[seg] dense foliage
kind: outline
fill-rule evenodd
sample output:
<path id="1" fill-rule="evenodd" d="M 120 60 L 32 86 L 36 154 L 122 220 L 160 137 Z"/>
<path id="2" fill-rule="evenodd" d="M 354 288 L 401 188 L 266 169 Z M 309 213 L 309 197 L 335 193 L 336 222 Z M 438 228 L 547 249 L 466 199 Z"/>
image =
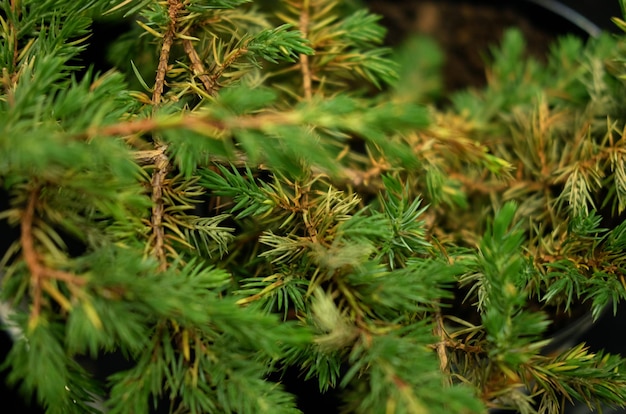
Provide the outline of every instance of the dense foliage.
<path id="1" fill-rule="evenodd" d="M 344 413 L 468 413 L 509 406 L 523 413 L 554 413 L 570 398 L 594 405 L 626 405 L 626 382 L 622 357 L 588 351 L 583 344 L 565 350 L 551 340 L 557 318 L 581 308 L 596 317 L 625 298 L 626 202 L 626 37 L 604 35 L 586 42 L 570 36 L 557 41 L 545 63 L 525 57 L 522 35 L 512 29 L 492 51 L 487 88 L 456 93 L 442 104 L 439 75 L 440 53 L 429 39 L 413 38 L 395 51 L 383 46 L 385 30 L 360 2 L 324 0 L 249 1 L 245 0 L 13 0 L 0 3 L 0 184 L 8 203 L 0 212 L 8 245 L 0 262 L 1 295 L 12 311 L 4 322 L 15 342 L 3 366 L 11 385 L 52 413 L 94 412 L 143 413 L 164 405 L 173 413 L 300 413 L 295 397 L 272 379 L 288 368 L 318 382 L 322 394 L 337 389 Z M 119 24 L 125 30 L 110 41 L 106 54 L 116 69 L 98 73 L 87 54 L 93 20 Z M 133 363 L 100 383 L 80 361 L 116 352 Z"/>

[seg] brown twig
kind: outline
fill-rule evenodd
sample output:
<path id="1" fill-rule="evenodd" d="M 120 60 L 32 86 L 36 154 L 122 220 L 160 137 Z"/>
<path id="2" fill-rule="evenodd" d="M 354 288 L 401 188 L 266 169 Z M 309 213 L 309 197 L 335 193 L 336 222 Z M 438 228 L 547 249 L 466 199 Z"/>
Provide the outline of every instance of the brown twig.
<path id="1" fill-rule="evenodd" d="M 13 43 L 12 70 L 16 71 L 17 62 L 19 53 L 18 42 L 18 38 L 17 34 L 18 32 L 15 27 L 12 19 L 9 19 L 9 25 L 10 27 L 9 32 L 13 37 Z M 18 4 L 18 0 L 11 0 L 10 5 L 12 13 L 15 17 L 19 16 Z"/>
<path id="2" fill-rule="evenodd" d="M 177 20 L 179 11 L 183 8 L 183 4 L 178 0 L 168 0 L 168 13 L 170 20 L 168 27 L 163 37 L 163 41 L 159 58 L 159 62 L 157 68 L 155 84 L 152 99 L 153 105 L 158 106 L 160 103 L 164 88 L 166 74 L 168 66 L 171 47 L 173 43 L 176 30 Z"/>
<path id="3" fill-rule="evenodd" d="M 85 134 L 78 135 L 78 138 L 87 139 L 99 136 L 126 136 L 141 133 L 147 133 L 155 130 L 158 126 L 157 122 L 147 117 L 146 119 L 123 121 L 113 124 L 101 127 L 102 128 L 92 128 L 87 130 Z"/>
<path id="4" fill-rule="evenodd" d="M 32 232 L 36 203 L 39 192 L 38 189 L 33 191 L 30 195 L 26 209 L 22 215 L 21 224 L 21 233 L 20 238 L 24 260 L 31 273 L 31 286 L 33 298 L 33 307 L 31 315 L 31 320 L 36 319 L 39 315 L 41 307 L 41 281 L 44 272 L 34 247 L 34 242 Z"/>
<path id="5" fill-rule="evenodd" d="M 309 56 L 305 54 L 300 54 L 300 66 L 302 74 L 303 82 L 304 96 L 306 100 L 310 100 L 312 96 L 312 78 L 310 66 Z M 308 38 L 308 30 L 310 21 L 310 4 L 309 0 L 304 0 L 302 10 L 299 21 L 299 29 L 301 32 L 304 39 Z"/>
<path id="6" fill-rule="evenodd" d="M 152 204 L 151 225 L 154 237 L 153 253 L 159 262 L 159 269 L 163 271 L 167 268 L 166 250 L 165 241 L 165 231 L 163 225 L 164 208 L 163 191 L 165 180 L 169 172 L 170 166 L 169 159 L 166 154 L 167 145 L 161 143 L 157 136 L 155 137 L 156 149 L 157 153 L 154 160 L 155 169 L 152 175 L 151 183 L 152 191 Z M 166 31 L 164 35 L 160 53 L 155 82 L 154 90 L 152 98 L 153 110 L 160 104 L 165 82 L 165 78 L 168 67 L 171 47 L 174 41 L 175 34 L 177 29 L 177 23 L 178 15 L 185 5 L 179 0 L 168 0 L 168 14 L 170 20 Z"/>
<path id="7" fill-rule="evenodd" d="M 77 139 L 88 139 L 98 136 L 127 136 L 147 133 L 175 128 L 181 128 L 196 131 L 207 136 L 210 131 L 218 133 L 226 131 L 234 127 L 245 129 L 260 129 L 269 124 L 292 125 L 299 122 L 298 118 L 283 114 L 264 113 L 260 114 L 241 116 L 226 122 L 196 115 L 190 114 L 174 119 L 163 121 L 148 118 L 144 119 L 125 121 L 98 128 L 91 129 L 82 134 L 76 136 Z M 348 168 L 342 168 L 341 176 L 337 178 L 338 182 L 355 187 L 372 194 L 377 194 L 381 186 L 378 180 L 374 181 L 373 179 L 389 168 L 382 168 L 380 163 L 366 171 Z M 134 152 L 135 159 L 139 165 L 146 165 L 155 164 L 157 159 L 163 154 L 163 146 L 161 149 L 143 150 Z M 211 156 L 210 161 L 215 162 L 225 162 L 241 169 L 250 163 L 245 153 L 237 153 L 234 159 L 227 159 L 217 156 Z M 257 168 L 262 170 L 268 167 L 260 163 Z M 314 171 L 319 173 L 323 172 L 314 167 Z"/>
<path id="8" fill-rule="evenodd" d="M 87 139 L 97 136 L 126 136 L 141 133 L 146 133 L 175 128 L 183 128 L 200 132 L 206 134 L 207 131 L 224 131 L 230 128 L 255 129 L 261 129 L 269 124 L 294 125 L 300 122 L 298 118 L 289 114 L 267 113 L 249 116 L 241 116 L 233 119 L 225 123 L 224 121 L 212 119 L 208 117 L 202 117 L 192 114 L 172 119 L 159 121 L 152 119 L 145 119 L 124 121 L 99 128 L 90 129 L 84 134 L 77 135 L 77 138 Z"/>
<path id="9" fill-rule="evenodd" d="M 33 236 L 33 229 L 36 207 L 39 196 L 39 188 L 32 191 L 28 199 L 28 203 L 21 217 L 20 239 L 23 257 L 31 275 L 31 285 L 33 300 L 33 307 L 31 313 L 31 320 L 33 321 L 37 319 L 41 311 L 42 301 L 42 289 L 47 279 L 52 279 L 79 286 L 83 286 L 87 280 L 71 273 L 49 268 L 43 265 L 35 248 L 35 244 Z"/>
<path id="10" fill-rule="evenodd" d="M 216 65 L 216 68 L 210 77 L 211 81 L 214 86 L 215 92 L 216 93 L 220 87 L 218 81 L 222 76 L 226 69 L 230 67 L 238 59 L 248 53 L 248 49 L 244 46 L 234 50 L 229 55 L 225 61 L 221 64 Z"/>
<path id="11" fill-rule="evenodd" d="M 214 79 L 208 75 L 201 60 L 190 39 L 183 39 L 183 47 L 191 63 L 191 67 L 195 75 L 200 79 L 203 84 L 206 91 L 212 96 L 216 94 L 217 90 L 216 83 Z"/>
<path id="12" fill-rule="evenodd" d="M 482 354 L 486 352 L 481 346 L 475 345 L 470 345 L 460 342 L 448 339 L 445 343 L 446 347 L 455 350 L 459 350 L 470 353 L 477 354 Z"/>
<path id="13" fill-rule="evenodd" d="M 13 78 L 15 78 L 15 75 L 11 76 L 6 68 L 2 68 L 2 85 L 7 97 L 6 100 L 11 109 L 15 104 L 14 92 L 13 85 L 14 85 Z"/>
<path id="14" fill-rule="evenodd" d="M 6 100 L 8 101 L 9 107 L 13 107 L 15 103 L 14 96 L 14 86 L 19 76 L 19 72 L 17 69 L 17 63 L 19 54 L 18 39 L 18 31 L 15 26 L 13 19 L 7 19 L 8 28 L 7 33 L 8 38 L 12 43 L 12 47 L 13 51 L 12 56 L 12 61 L 10 67 L 2 67 L 2 86 L 7 96 Z M 16 0 L 11 0 L 10 5 L 13 17 L 19 16 L 18 1 Z"/>
<path id="15" fill-rule="evenodd" d="M 164 271 L 167 267 L 167 262 L 165 246 L 165 233 L 163 225 L 164 207 L 163 193 L 164 183 L 170 168 L 169 159 L 165 154 L 166 146 L 162 146 L 156 149 L 161 153 L 155 157 L 155 170 L 152 176 L 151 184 L 152 188 L 152 207 L 151 224 L 155 237 L 154 241 L 153 252 L 159 263 L 159 270 Z"/>
<path id="16" fill-rule="evenodd" d="M 448 374 L 448 359 L 446 347 L 446 336 L 442 314 L 439 309 L 435 314 L 435 320 L 434 335 L 439 338 L 439 342 L 435 344 L 436 351 L 439 359 L 439 363 L 441 372 L 445 374 Z M 444 385 L 450 385 L 450 380 L 447 375 L 444 379 Z"/>

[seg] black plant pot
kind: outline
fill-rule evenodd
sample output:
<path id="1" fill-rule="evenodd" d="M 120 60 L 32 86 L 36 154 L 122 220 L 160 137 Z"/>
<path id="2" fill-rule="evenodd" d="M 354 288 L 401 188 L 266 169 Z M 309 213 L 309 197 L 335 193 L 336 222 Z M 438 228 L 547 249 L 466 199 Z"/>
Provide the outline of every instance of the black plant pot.
<path id="1" fill-rule="evenodd" d="M 610 20 L 611 17 L 620 15 L 621 11 L 617 0 L 520 0 L 533 3 L 542 8 L 560 16 L 581 30 L 592 36 L 597 35 L 598 30 L 616 31 L 616 28 Z"/>

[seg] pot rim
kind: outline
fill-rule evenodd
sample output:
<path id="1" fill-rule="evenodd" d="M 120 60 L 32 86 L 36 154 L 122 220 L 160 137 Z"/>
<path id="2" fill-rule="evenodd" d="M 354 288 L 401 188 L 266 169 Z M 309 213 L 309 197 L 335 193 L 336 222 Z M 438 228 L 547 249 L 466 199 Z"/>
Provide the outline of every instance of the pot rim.
<path id="1" fill-rule="evenodd" d="M 529 3 L 532 3 L 545 9 L 555 14 L 571 23 L 586 33 L 591 37 L 598 37 L 605 31 L 590 19 L 580 12 L 576 10 L 562 1 L 554 0 L 523 0 Z"/>

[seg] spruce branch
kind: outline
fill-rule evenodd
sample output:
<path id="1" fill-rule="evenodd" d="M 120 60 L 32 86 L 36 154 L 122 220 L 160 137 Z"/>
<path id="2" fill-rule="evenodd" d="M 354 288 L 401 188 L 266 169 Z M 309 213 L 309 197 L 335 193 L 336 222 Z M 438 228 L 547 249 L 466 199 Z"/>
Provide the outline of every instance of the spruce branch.
<path id="1" fill-rule="evenodd" d="M 383 46 L 381 19 L 352 2 L 297 0 L 252 3 L 247 0 L 90 0 L 83 2 L 14 0 L 1 4 L 2 62 L 0 109 L 0 182 L 10 202 L 0 217 L 17 235 L 0 263 L 1 297 L 15 308 L 10 322 L 22 330 L 1 369 L 10 368 L 9 381 L 53 412 L 93 411 L 93 397 L 104 398 L 110 412 L 144 412 L 168 403 L 172 412 L 297 413 L 296 399 L 272 379 L 285 368 L 315 381 L 322 392 L 338 392 L 347 412 L 484 412 L 486 407 L 507 407 L 527 413 L 559 411 L 565 401 L 580 400 L 592 406 L 624 404 L 623 358 L 589 350 L 582 345 L 548 354 L 549 322 L 580 307 L 594 318 L 626 299 L 626 225 L 620 217 L 625 201 L 622 38 L 606 36 L 586 43 L 571 37 L 557 42 L 545 63 L 525 58 L 523 36 L 510 31 L 493 51 L 486 89 L 454 94 L 448 104 L 421 105 L 437 94 L 435 51 L 423 44 L 398 56 Z M 74 66 L 82 58 L 91 22 L 107 6 L 111 20 L 136 15 L 136 25 L 111 43 L 116 69 L 103 74 Z M 131 366 L 110 376 L 110 390 L 101 389 L 74 357 L 83 354 L 94 358 L 112 351 L 129 357 Z M 151 92 L 132 92 L 134 85 Z"/>
<path id="2" fill-rule="evenodd" d="M 20 240 L 25 263 L 28 267 L 30 274 L 30 284 L 32 292 L 33 304 L 29 324 L 32 329 L 39 321 L 42 306 L 43 292 L 50 294 L 63 308 L 68 308 L 70 302 L 47 281 L 50 279 L 64 282 L 79 287 L 86 283 L 85 279 L 71 273 L 49 268 L 43 264 L 36 250 L 33 234 L 35 212 L 38 202 L 39 188 L 34 188 L 30 193 L 27 204 L 21 218 Z"/>
<path id="3" fill-rule="evenodd" d="M 205 89 L 209 95 L 214 95 L 216 90 L 216 85 L 214 79 L 211 77 L 209 77 L 199 56 L 191 40 L 186 38 L 182 41 L 184 49 L 191 63 L 191 66 L 195 75 L 200 79 Z"/>
<path id="4" fill-rule="evenodd" d="M 352 15 L 340 18 L 339 3 L 335 1 L 319 0 L 298 0 L 296 1 L 286 1 L 286 10 L 277 14 L 286 23 L 299 27 L 301 32 L 305 33 L 311 47 L 315 51 L 315 55 L 302 57 L 298 66 L 300 72 L 302 88 L 305 98 L 310 84 L 312 96 L 321 92 L 326 85 L 334 85 L 335 87 L 346 88 L 348 80 L 356 78 L 364 79 L 380 88 L 383 83 L 391 83 L 397 78 L 395 62 L 388 58 L 390 50 L 381 46 L 385 31 L 378 23 L 379 17 L 361 10 L 354 11 Z M 364 33 L 356 36 L 356 32 Z M 352 30 L 357 26 L 359 30 Z"/>
<path id="5" fill-rule="evenodd" d="M 448 386 L 451 385 L 449 374 L 449 365 L 447 352 L 446 347 L 446 342 L 447 342 L 443 318 L 440 310 L 435 313 L 435 325 L 433 335 L 440 340 L 435 344 L 436 353 L 439 359 L 439 366 L 440 370 L 444 375 L 444 386 Z"/>
<path id="6" fill-rule="evenodd" d="M 157 149 L 159 154 L 155 158 L 155 169 L 152 175 L 151 181 L 152 195 L 152 203 L 151 226 L 154 238 L 151 243 L 152 247 L 152 251 L 160 263 L 160 270 L 164 270 L 167 266 L 165 232 L 163 225 L 164 205 L 164 199 L 163 201 L 165 181 L 170 169 L 170 163 L 169 159 L 165 153 L 166 145 L 160 145 Z"/>
<path id="7" fill-rule="evenodd" d="M 10 68 L 14 70 L 17 66 L 19 49 L 18 46 L 18 35 L 15 27 L 13 21 L 10 17 L 8 20 L 8 33 L 13 52 L 12 55 L 12 60 Z M 10 8 L 12 17 L 18 19 L 20 16 L 20 11 L 17 7 L 18 0 L 10 0 Z M 4 24 L 5 22 L 1 22 Z"/>
<path id="8" fill-rule="evenodd" d="M 309 58 L 307 54 L 300 54 L 300 66 L 302 74 L 303 82 L 304 98 L 308 100 L 312 98 L 312 78 Z M 309 30 L 310 18 L 309 14 L 310 2 L 309 0 L 303 0 L 302 8 L 299 20 L 299 28 L 302 34 L 303 38 L 307 39 Z"/>
<path id="9" fill-rule="evenodd" d="M 155 107 L 160 105 L 165 83 L 165 79 L 168 69 L 171 48 L 173 44 L 177 28 L 177 22 L 179 14 L 184 8 L 184 4 L 179 0 L 167 0 L 167 13 L 169 20 L 164 34 L 159 56 L 155 82 L 153 90 L 152 102 Z"/>
<path id="10" fill-rule="evenodd" d="M 152 206 L 151 225 L 154 237 L 152 250 L 160 264 L 160 270 L 164 270 L 167 266 L 165 239 L 165 235 L 163 225 L 163 190 L 164 182 L 169 172 L 170 166 L 170 162 L 168 157 L 165 153 L 167 147 L 157 137 L 156 142 L 156 150 L 159 154 L 155 156 L 154 170 L 151 181 L 153 208 Z M 173 43 L 177 28 L 177 22 L 179 15 L 184 8 L 184 4 L 178 0 L 167 0 L 169 21 L 163 37 L 158 63 L 152 98 L 153 112 L 160 105 L 165 83 L 165 79 L 168 69 L 171 48 Z"/>

